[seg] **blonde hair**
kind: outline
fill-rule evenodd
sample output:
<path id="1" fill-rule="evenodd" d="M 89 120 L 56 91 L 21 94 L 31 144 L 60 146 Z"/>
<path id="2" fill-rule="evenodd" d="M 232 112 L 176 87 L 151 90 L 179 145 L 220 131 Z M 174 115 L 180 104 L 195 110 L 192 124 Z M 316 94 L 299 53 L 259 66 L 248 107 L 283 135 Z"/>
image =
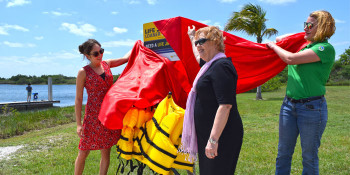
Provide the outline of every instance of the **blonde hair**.
<path id="1" fill-rule="evenodd" d="M 198 39 L 199 35 L 202 33 L 207 37 L 205 38 L 210 39 L 208 40 L 213 41 L 216 46 L 216 47 L 220 52 L 224 52 L 225 51 L 225 47 L 224 42 L 225 38 L 223 37 L 223 33 L 218 27 L 212 26 L 206 26 L 208 27 L 204 27 L 197 30 L 195 34 L 195 38 Z"/>
<path id="2" fill-rule="evenodd" d="M 330 37 L 334 34 L 336 29 L 335 25 L 335 21 L 331 14 L 327 11 L 323 10 L 318 10 L 320 11 L 315 11 L 310 14 L 309 16 L 315 18 L 317 21 L 317 30 L 315 35 L 313 39 L 315 40 L 313 41 L 323 41 L 326 39 L 330 39 Z"/>

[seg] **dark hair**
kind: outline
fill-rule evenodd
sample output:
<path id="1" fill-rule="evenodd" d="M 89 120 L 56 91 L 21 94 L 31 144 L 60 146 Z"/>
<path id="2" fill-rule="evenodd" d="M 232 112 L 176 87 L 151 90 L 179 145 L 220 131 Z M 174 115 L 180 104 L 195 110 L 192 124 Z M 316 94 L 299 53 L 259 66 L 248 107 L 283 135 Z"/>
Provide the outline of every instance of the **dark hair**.
<path id="1" fill-rule="evenodd" d="M 31 85 L 31 83 L 28 83 L 28 85 Z"/>
<path id="2" fill-rule="evenodd" d="M 101 48 L 101 45 L 97 40 L 93 39 L 88 39 L 88 40 L 83 43 L 84 44 L 79 45 L 79 51 L 80 53 L 86 55 L 84 54 L 89 55 L 92 49 L 95 44 L 99 45 Z"/>

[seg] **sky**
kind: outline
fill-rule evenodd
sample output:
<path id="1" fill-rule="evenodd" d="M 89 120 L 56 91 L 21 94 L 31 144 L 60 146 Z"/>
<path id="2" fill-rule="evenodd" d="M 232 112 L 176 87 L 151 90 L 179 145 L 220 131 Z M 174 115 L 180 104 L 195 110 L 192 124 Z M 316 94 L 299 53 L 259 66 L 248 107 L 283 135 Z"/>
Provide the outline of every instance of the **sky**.
<path id="1" fill-rule="evenodd" d="M 216 25 L 222 30 L 234 12 L 240 11 L 244 5 L 250 3 L 261 6 L 266 12 L 267 28 L 274 28 L 279 31 L 278 36 L 290 33 L 303 32 L 303 24 L 312 11 L 321 10 L 328 10 L 336 21 L 336 32 L 329 41 L 334 47 L 336 51 L 336 60 L 350 45 L 350 0 L 344 0 L 170 0 L 38 0 L 0 0 L 0 77 L 7 78 L 20 74 L 30 76 L 53 75 L 61 74 L 67 76 L 76 77 L 78 70 L 89 62 L 78 52 L 78 46 L 90 38 L 94 38 L 100 42 L 105 50 L 104 59 L 119 58 L 129 51 L 137 40 L 143 41 L 143 24 L 164 19 L 181 16 L 209 25 Z M 249 36 L 242 32 L 229 32 L 232 34 L 256 42 L 256 38 Z M 114 75 L 121 74 L 126 65 L 111 69 Z M 275 36 L 268 38 L 264 38 L 263 43 L 275 40 Z"/>

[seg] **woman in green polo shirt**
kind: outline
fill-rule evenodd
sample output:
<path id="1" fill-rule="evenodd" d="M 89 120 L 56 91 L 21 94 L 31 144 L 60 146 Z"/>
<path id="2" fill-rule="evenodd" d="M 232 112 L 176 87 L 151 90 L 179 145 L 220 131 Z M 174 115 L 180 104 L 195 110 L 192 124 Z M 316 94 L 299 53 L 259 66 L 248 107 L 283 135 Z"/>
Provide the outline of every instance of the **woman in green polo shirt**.
<path id="1" fill-rule="evenodd" d="M 327 122 L 327 104 L 324 95 L 326 91 L 325 86 L 335 59 L 335 51 L 332 45 L 326 41 L 335 33 L 335 21 L 329 12 L 325 11 L 316 11 L 311 13 L 304 24 L 305 37 L 303 37 L 311 43 L 297 53 L 292 53 L 283 49 L 272 42 L 268 43 L 267 46 L 274 51 L 284 62 L 288 64 L 288 81 L 286 91 L 286 96 L 281 107 L 279 122 L 279 138 L 278 153 L 276 161 L 276 174 L 290 174 L 292 157 L 299 133 L 302 150 L 303 164 L 303 174 L 319 174 L 319 168 L 318 149 L 320 145 L 320 141 Z"/>

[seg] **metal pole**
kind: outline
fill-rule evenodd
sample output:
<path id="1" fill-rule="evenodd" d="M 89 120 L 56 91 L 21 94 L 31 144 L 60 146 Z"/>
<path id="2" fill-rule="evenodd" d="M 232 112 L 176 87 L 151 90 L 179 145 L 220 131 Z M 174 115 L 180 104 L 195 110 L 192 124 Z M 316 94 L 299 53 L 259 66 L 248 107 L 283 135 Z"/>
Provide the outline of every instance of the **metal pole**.
<path id="1" fill-rule="evenodd" d="M 53 101 L 52 96 L 52 78 L 50 77 L 48 77 L 48 101 Z"/>

